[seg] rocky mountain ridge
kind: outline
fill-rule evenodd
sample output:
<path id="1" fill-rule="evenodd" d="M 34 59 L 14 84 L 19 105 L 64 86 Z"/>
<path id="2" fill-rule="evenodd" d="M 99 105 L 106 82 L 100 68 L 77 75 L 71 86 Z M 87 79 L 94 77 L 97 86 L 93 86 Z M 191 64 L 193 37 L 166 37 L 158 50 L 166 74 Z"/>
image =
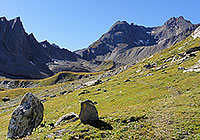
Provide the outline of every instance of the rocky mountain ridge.
<path id="1" fill-rule="evenodd" d="M 132 23 L 130 24 L 125 21 L 118 21 L 110 28 L 108 32 L 102 35 L 99 40 L 96 41 L 87 48 L 73 52 L 66 49 L 62 49 L 58 46 L 50 43 L 46 40 L 41 42 L 37 41 L 33 34 L 27 34 L 19 17 L 8 21 L 5 17 L 0 18 L 0 76 L 18 79 L 39 79 L 51 76 L 59 72 L 63 71 L 86 72 L 93 72 L 117 68 L 118 67 L 129 64 L 133 64 L 145 57 L 149 56 L 170 46 L 184 39 L 200 25 L 195 25 L 181 17 L 175 18 L 171 18 L 161 26 L 157 27 L 149 27 L 139 26 Z"/>
<path id="2" fill-rule="evenodd" d="M 61 49 L 54 44 L 50 44 L 48 41 L 38 42 L 35 38 L 33 34 L 27 34 L 24 29 L 21 21 L 19 17 L 11 20 L 8 20 L 4 17 L 0 19 L 0 75 L 10 78 L 16 78 L 35 79 L 47 77 L 52 75 L 55 73 L 52 69 L 48 68 L 53 66 L 51 65 L 54 64 L 58 67 L 59 64 L 55 62 L 61 61 L 72 62 L 78 61 L 77 55 L 66 49 Z M 89 71 L 82 67 L 80 67 L 77 63 L 76 66 L 71 65 L 67 68 L 63 70 L 77 71 L 87 71 Z M 74 69 L 70 67 L 75 67 Z"/>
<path id="3" fill-rule="evenodd" d="M 109 60 L 113 61 L 117 63 L 122 63 L 125 65 L 134 62 L 136 62 L 141 59 L 169 47 L 182 40 L 186 38 L 190 33 L 194 31 L 198 25 L 193 25 L 190 21 L 186 20 L 181 16 L 177 18 L 172 17 L 161 26 L 157 27 L 147 27 L 135 25 L 133 23 L 129 24 L 125 21 L 118 21 L 110 28 L 108 32 L 103 35 L 96 41 L 87 48 L 85 49 L 79 50 L 74 53 L 78 54 L 82 58 L 88 60 L 95 60 L 104 61 Z"/>

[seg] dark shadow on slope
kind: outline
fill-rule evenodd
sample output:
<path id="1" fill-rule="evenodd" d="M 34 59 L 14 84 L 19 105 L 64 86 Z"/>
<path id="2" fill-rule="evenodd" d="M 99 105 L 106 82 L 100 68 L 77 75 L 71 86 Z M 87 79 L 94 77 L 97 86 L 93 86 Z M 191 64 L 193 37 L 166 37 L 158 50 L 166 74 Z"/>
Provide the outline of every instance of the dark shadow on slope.
<path id="1" fill-rule="evenodd" d="M 110 124 L 101 120 L 97 120 L 95 121 L 91 121 L 88 123 L 87 124 L 94 127 L 99 129 L 102 130 L 112 130 L 113 128 Z"/>

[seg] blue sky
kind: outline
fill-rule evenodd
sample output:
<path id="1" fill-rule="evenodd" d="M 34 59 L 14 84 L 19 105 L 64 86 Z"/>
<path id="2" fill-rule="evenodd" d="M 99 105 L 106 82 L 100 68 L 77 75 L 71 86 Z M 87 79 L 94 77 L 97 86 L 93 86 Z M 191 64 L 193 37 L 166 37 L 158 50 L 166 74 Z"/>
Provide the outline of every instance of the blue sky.
<path id="1" fill-rule="evenodd" d="M 112 26 L 116 21 L 121 20 L 125 20 L 130 23 L 134 23 L 139 25 L 150 26 L 158 26 L 163 24 L 167 20 L 171 17 L 175 16 L 176 17 L 181 15 L 185 17 L 185 19 L 189 20 L 193 23 L 200 23 L 200 17 L 199 12 L 200 0 L 97 0 L 34 0 L 30 1 L 26 0 L 2 0 L 0 3 L 1 6 L 0 11 L 0 16 L 4 16 L 10 19 L 20 16 L 24 26 L 25 30 L 29 33 L 33 33 L 38 41 L 47 40 L 52 43 L 58 44 L 61 48 L 62 47 L 66 48 L 72 51 L 79 49 L 88 47 L 90 44 L 96 40 Z"/>

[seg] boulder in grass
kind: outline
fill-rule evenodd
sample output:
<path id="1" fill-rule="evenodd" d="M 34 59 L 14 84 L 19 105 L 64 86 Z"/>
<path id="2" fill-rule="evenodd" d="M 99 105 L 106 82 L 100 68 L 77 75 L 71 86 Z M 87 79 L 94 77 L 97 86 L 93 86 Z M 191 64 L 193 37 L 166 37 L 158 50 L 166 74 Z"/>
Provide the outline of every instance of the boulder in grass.
<path id="1" fill-rule="evenodd" d="M 84 124 L 91 123 L 89 122 L 94 121 L 99 120 L 98 113 L 98 112 L 95 106 L 94 105 L 95 103 L 90 100 L 86 100 L 82 102 L 81 103 L 81 109 L 79 117 L 82 123 Z"/>
<path id="2" fill-rule="evenodd" d="M 43 105 L 39 99 L 34 95 L 31 93 L 27 93 L 22 99 L 20 105 L 16 108 L 12 114 L 9 124 L 8 129 L 7 138 L 15 139 L 24 137 L 31 134 L 34 128 L 36 128 L 39 126 L 43 119 L 43 113 L 44 109 Z"/>
<path id="3" fill-rule="evenodd" d="M 72 112 L 69 113 L 59 118 L 57 122 L 56 121 L 55 126 L 59 125 L 59 124 L 68 120 L 74 119 L 78 118 L 78 115 L 76 113 Z"/>

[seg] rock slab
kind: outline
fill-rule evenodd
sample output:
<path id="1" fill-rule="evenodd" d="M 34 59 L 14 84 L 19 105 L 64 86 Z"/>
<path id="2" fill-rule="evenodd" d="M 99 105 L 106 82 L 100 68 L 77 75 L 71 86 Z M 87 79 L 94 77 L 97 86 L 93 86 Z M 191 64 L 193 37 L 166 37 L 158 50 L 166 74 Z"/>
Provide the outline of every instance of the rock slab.
<path id="1" fill-rule="evenodd" d="M 59 118 L 57 122 L 56 121 L 55 126 L 59 125 L 59 124 L 68 120 L 70 120 L 74 118 L 78 118 L 78 115 L 76 113 L 72 112 L 69 113 Z"/>
<path id="2" fill-rule="evenodd" d="M 8 128 L 7 138 L 15 139 L 25 137 L 26 135 L 30 135 L 34 128 L 36 128 L 39 126 L 43 119 L 43 113 L 44 109 L 43 105 L 39 99 L 34 95 L 31 93 L 27 93 L 22 99 L 20 104 L 14 111 L 11 117 L 10 122 Z"/>
<path id="3" fill-rule="evenodd" d="M 99 120 L 98 113 L 98 112 L 95 106 L 94 107 L 94 102 L 93 102 L 90 100 L 86 100 L 82 102 L 81 103 L 81 109 L 79 117 L 82 123 L 84 124 L 91 123 L 89 122 Z"/>

